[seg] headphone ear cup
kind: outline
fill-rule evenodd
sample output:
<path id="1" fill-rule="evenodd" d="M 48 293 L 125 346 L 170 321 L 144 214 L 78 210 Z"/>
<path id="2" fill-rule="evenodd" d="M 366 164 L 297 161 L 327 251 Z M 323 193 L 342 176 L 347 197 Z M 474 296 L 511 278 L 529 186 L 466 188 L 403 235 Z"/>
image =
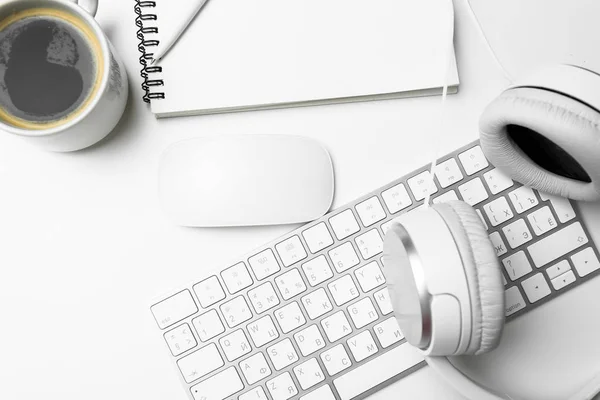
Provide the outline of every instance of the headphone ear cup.
<path id="1" fill-rule="evenodd" d="M 491 162 L 515 180 L 540 191 L 577 200 L 595 201 L 600 199 L 600 113 L 582 102 L 568 96 L 545 89 L 533 87 L 519 87 L 506 90 L 488 106 L 480 118 L 480 136 L 482 149 Z M 525 139 L 530 142 L 529 149 L 519 146 Z M 579 172 L 576 179 L 571 173 L 565 171 L 574 168 Z M 587 179 L 581 179 L 581 175 L 587 175 Z"/>
<path id="2" fill-rule="evenodd" d="M 474 209 L 466 203 L 461 201 L 436 204 L 433 208 L 441 215 L 452 233 L 462 259 L 470 295 L 472 312 L 472 325 L 471 340 L 464 354 L 477 355 L 493 350 L 499 343 L 504 326 L 505 312 L 505 300 L 500 264 L 486 230 Z"/>

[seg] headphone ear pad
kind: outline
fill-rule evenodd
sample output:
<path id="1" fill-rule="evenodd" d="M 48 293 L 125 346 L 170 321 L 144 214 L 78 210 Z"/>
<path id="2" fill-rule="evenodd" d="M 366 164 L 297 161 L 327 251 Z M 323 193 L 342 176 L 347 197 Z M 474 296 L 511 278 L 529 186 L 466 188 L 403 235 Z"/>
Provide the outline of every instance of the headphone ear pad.
<path id="1" fill-rule="evenodd" d="M 462 260 L 470 296 L 472 312 L 472 325 L 471 340 L 464 354 L 477 355 L 493 350 L 499 343 L 504 326 L 505 312 L 505 299 L 500 264 L 486 230 L 474 209 L 466 203 L 461 201 L 436 204 L 435 209 L 444 219 L 454 238 Z"/>

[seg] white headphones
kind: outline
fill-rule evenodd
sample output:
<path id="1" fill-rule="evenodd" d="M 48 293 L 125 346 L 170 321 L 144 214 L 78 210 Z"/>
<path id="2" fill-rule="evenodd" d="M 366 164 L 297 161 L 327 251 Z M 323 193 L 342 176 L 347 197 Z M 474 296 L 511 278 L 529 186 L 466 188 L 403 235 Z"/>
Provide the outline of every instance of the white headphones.
<path id="1" fill-rule="evenodd" d="M 408 213 L 396 219 L 386 235 L 384 246 L 385 271 L 396 318 L 408 342 L 424 351 L 430 366 L 444 377 L 467 398 L 475 400 L 509 399 L 507 395 L 495 393 L 471 380 L 454 367 L 445 356 L 476 355 L 490 351 L 498 345 L 504 326 L 504 291 L 499 262 L 485 228 L 473 208 L 462 201 L 434 205 L 425 211 Z M 541 191 L 578 200 L 600 200 L 600 75 L 580 67 L 562 65 L 548 68 L 505 91 L 487 107 L 480 120 L 481 146 L 492 163 L 517 181 Z M 572 399 L 590 399 L 600 391 L 600 374 Z"/>

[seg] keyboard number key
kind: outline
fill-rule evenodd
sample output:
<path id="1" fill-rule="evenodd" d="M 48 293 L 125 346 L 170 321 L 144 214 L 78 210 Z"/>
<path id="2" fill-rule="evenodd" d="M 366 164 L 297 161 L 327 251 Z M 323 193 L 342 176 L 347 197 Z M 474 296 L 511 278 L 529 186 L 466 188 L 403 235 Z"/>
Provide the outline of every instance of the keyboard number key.
<path id="1" fill-rule="evenodd" d="M 276 245 L 275 247 L 281 259 L 284 266 L 288 267 L 306 258 L 307 254 L 298 236 L 294 236 Z"/>
<path id="2" fill-rule="evenodd" d="M 320 255 L 312 260 L 307 262 L 302 265 L 302 268 L 308 280 L 309 284 L 313 287 L 333 277 L 333 273 L 324 255 Z"/>
<path id="3" fill-rule="evenodd" d="M 248 296 L 257 314 L 260 314 L 276 306 L 280 303 L 279 299 L 270 281 L 264 284 L 253 289 L 248 292 Z"/>
<path id="4" fill-rule="evenodd" d="M 221 272 L 221 275 L 229 293 L 234 294 L 252 285 L 253 281 L 244 263 L 241 262 Z"/>
<path id="5" fill-rule="evenodd" d="M 262 280 L 280 271 L 280 267 L 271 249 L 268 249 L 254 256 L 249 259 L 249 263 L 255 275 L 258 280 Z"/>
<path id="6" fill-rule="evenodd" d="M 517 221 L 508 225 L 501 229 L 504 233 L 511 248 L 514 249 L 532 240 L 531 234 L 524 220 L 521 219 Z"/>
<path id="7" fill-rule="evenodd" d="M 216 310 L 213 309 L 192 320 L 192 322 L 201 341 L 206 342 L 211 339 L 217 336 L 225 331 L 223 324 L 220 319 Z"/>
<path id="8" fill-rule="evenodd" d="M 589 247 L 577 253 L 570 258 L 573 264 L 580 277 L 583 277 L 599 269 L 600 269 L 600 263 L 593 249 Z"/>
<path id="9" fill-rule="evenodd" d="M 251 318 L 252 314 L 248 305 L 246 301 L 243 297 L 239 296 L 230 301 L 223 303 L 220 307 L 222 312 L 229 327 L 231 328 L 235 327 Z"/>
<path id="10" fill-rule="evenodd" d="M 469 176 L 474 174 L 488 167 L 489 164 L 480 146 L 476 146 L 460 154 L 459 155 L 459 159 L 465 171 Z"/>
<path id="11" fill-rule="evenodd" d="M 302 389 L 306 390 L 310 388 L 323 381 L 325 377 L 318 362 L 317 362 L 316 358 L 313 358 L 293 368 L 294 373 Z"/>
<path id="12" fill-rule="evenodd" d="M 550 289 L 542 273 L 539 273 L 527 279 L 522 282 L 522 286 L 530 302 L 534 303 L 547 296 L 551 293 Z"/>
<path id="13" fill-rule="evenodd" d="M 491 193 L 495 195 L 513 186 L 514 184 L 513 180 L 502 172 L 501 170 L 495 168 L 490 171 L 484 174 L 484 179 Z"/>
<path id="14" fill-rule="evenodd" d="M 189 290 L 184 290 L 152 306 L 151 310 L 160 329 L 164 329 L 180 321 L 197 312 L 198 309 Z"/>
<path id="15" fill-rule="evenodd" d="M 463 175 L 455 159 L 453 158 L 448 160 L 441 163 L 436 166 L 435 174 L 441 187 L 446 188 L 462 180 L 463 179 Z"/>
<path id="16" fill-rule="evenodd" d="M 374 196 L 356 205 L 356 209 L 359 216 L 364 226 L 368 227 L 384 219 L 386 216 L 385 212 L 378 198 Z"/>
<path id="17" fill-rule="evenodd" d="M 329 219 L 329 221 L 336 236 L 338 240 L 342 240 L 352 235 L 360 230 L 358 223 L 351 210 L 347 210 L 340 213 Z"/>
<path id="18" fill-rule="evenodd" d="M 302 234 L 308 246 L 310 251 L 314 254 L 327 247 L 333 244 L 333 239 L 326 226 L 325 223 L 322 222 L 302 232 Z"/>
<path id="19" fill-rule="evenodd" d="M 401 183 L 387 190 L 382 193 L 382 197 L 390 213 L 393 214 L 398 212 L 412 205 L 412 201 L 404 184 Z"/>
<path id="20" fill-rule="evenodd" d="M 381 237 L 379 233 L 376 229 L 373 229 L 364 234 L 356 237 L 355 241 L 360 252 L 363 258 L 367 260 L 379 254 L 383 251 L 383 242 Z"/>
<path id="21" fill-rule="evenodd" d="M 434 182 L 431 178 L 431 175 L 429 171 L 424 171 L 412 178 L 408 179 L 408 183 L 411 190 L 414 196 L 417 201 L 423 200 L 429 192 L 429 194 L 435 194 L 438 190 Z"/>
<path id="22" fill-rule="evenodd" d="M 225 298 L 225 294 L 217 277 L 213 276 L 197 284 L 193 287 L 195 293 L 200 303 L 203 308 L 207 308 Z"/>
<path id="23" fill-rule="evenodd" d="M 298 270 L 294 268 L 288 272 L 278 277 L 275 281 L 278 288 L 284 300 L 288 300 L 293 297 L 307 290 L 307 288 Z"/>
<path id="24" fill-rule="evenodd" d="M 348 242 L 336 248 L 335 248 L 328 253 L 332 261 L 334 267 L 339 274 L 359 264 L 360 261 L 351 243 Z"/>
<path id="25" fill-rule="evenodd" d="M 186 323 L 164 334 L 164 336 L 168 346 L 173 356 L 177 356 L 189 350 L 197 345 L 196 339 L 190 329 L 189 325 Z"/>
<path id="26" fill-rule="evenodd" d="M 557 227 L 557 223 L 549 207 L 545 205 L 545 207 L 533 212 L 527 216 L 530 224 L 532 227 L 534 232 L 538 237 Z"/>

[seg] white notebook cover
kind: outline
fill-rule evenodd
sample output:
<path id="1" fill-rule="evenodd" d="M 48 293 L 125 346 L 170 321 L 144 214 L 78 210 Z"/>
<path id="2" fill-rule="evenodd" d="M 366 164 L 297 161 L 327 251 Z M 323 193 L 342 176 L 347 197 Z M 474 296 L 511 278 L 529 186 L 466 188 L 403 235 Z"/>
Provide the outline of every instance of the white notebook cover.
<path id="1" fill-rule="evenodd" d="M 164 82 L 165 99 L 152 100 L 151 110 L 159 117 L 175 116 L 379 99 L 438 94 L 446 77 L 448 31 L 452 17 L 448 12 L 447 0 L 209 0 L 177 43 L 159 64 L 164 69 L 160 77 Z M 156 0 L 157 35 L 148 35 L 158 39 L 170 29 L 178 29 L 192 0 Z M 449 81 L 450 92 L 456 92 L 459 81 L 453 53 L 453 61 Z"/>

